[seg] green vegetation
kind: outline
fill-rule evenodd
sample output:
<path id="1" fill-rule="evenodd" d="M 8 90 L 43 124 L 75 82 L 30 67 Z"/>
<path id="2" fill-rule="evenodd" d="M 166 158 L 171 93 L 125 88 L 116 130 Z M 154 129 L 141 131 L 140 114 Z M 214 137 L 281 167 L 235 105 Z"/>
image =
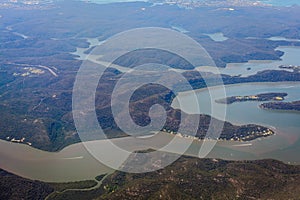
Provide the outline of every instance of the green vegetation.
<path id="1" fill-rule="evenodd" d="M 98 188 L 92 189 L 88 189 L 96 185 L 96 181 L 84 181 L 69 183 L 45 183 L 25 179 L 6 172 L 2 170 L 0 173 L 0 191 L 1 199 L 43 199 L 47 196 L 47 200 L 79 200 L 102 199 L 190 199 L 273 199 L 277 200 L 286 199 L 297 199 L 300 195 L 300 166 L 288 165 L 278 161 L 271 160 L 249 161 L 225 161 L 217 159 L 202 159 L 184 156 L 169 166 L 158 171 L 142 174 L 133 174 L 117 171 L 107 177 Z M 151 165 L 156 158 L 148 159 L 142 158 Z M 129 159 L 136 159 L 134 155 Z"/>
<path id="2" fill-rule="evenodd" d="M 224 99 L 220 99 L 216 100 L 217 103 L 228 104 L 232 104 L 236 102 L 256 101 L 272 101 L 270 100 L 276 101 L 280 101 L 284 100 L 284 96 L 285 97 L 289 94 L 285 93 L 266 93 L 262 94 L 253 95 L 245 96 L 236 96 L 228 97 Z"/>
<path id="3" fill-rule="evenodd" d="M 106 191 L 106 194 L 101 196 L 99 199 L 137 199 L 135 198 L 144 199 L 183 199 L 252 199 L 284 199 L 289 198 L 293 199 L 298 198 L 300 191 L 298 186 L 299 182 L 298 178 L 300 174 L 299 166 L 291 166 L 272 160 L 235 162 L 218 160 L 204 159 L 201 160 L 196 158 L 182 157 L 176 162 L 162 170 L 145 174 L 128 174 L 120 172 L 116 172 L 108 178 L 104 184 L 110 184 L 117 185 L 118 189 L 114 192 Z M 278 192 L 283 190 L 287 193 Z"/>
<path id="4" fill-rule="evenodd" d="M 69 189 L 84 189 L 93 187 L 97 185 L 97 182 L 92 180 L 87 180 L 85 181 L 72 182 L 64 183 L 49 183 L 50 186 L 57 192 L 62 192 Z"/>
<path id="5" fill-rule="evenodd" d="M 278 9 L 273 7 L 239 7 L 234 12 L 214 7 L 203 7 L 192 9 L 182 9 L 175 6 L 163 5 L 153 6 L 149 3 L 143 2 L 123 3 L 102 5 L 90 4 L 78 1 L 58 1 L 54 5 L 43 7 L 19 4 L 16 8 L 1 7 L 0 42 L 0 139 L 26 144 L 46 151 L 58 151 L 66 146 L 80 141 L 75 128 L 72 116 L 72 90 L 76 74 L 82 62 L 69 52 L 75 52 L 77 47 L 86 48 L 90 45 L 85 38 L 96 37 L 100 40 L 104 40 L 116 33 L 136 27 L 170 27 L 175 23 L 187 30 L 189 35 L 202 44 L 219 67 L 225 67 L 227 63 L 246 62 L 250 60 L 279 60 L 283 53 L 275 49 L 279 46 L 300 46 L 300 41 L 272 41 L 265 38 L 276 36 L 299 39 L 300 35 L 299 6 Z M 234 162 L 212 159 L 202 159 L 183 157 L 171 165 L 159 171 L 143 174 L 132 174 L 116 172 L 105 178 L 103 174 L 95 178 L 99 181 L 105 179 L 99 188 L 92 188 L 98 185 L 95 180 L 66 183 L 46 183 L 26 179 L 1 170 L 0 175 L 0 199 L 45 199 L 84 199 L 218 199 L 300 199 L 300 168 L 271 160 Z M 187 115 L 169 106 L 176 94 L 163 87 L 151 84 L 139 88 L 131 98 L 130 107 L 133 120 L 141 126 L 149 124 L 151 120 L 148 114 L 149 108 L 157 102 L 167 110 L 167 121 L 163 129 L 177 133 L 181 115 Z M 110 107 L 110 99 L 114 86 L 123 74 L 115 69 L 108 69 L 100 81 L 97 90 L 95 105 L 99 122 L 109 138 L 126 136 L 115 124 Z M 183 73 L 194 89 L 206 88 L 204 78 L 191 66 L 182 59 L 171 59 L 171 55 L 163 51 L 157 52 L 149 50 L 137 51 L 128 58 L 122 57 L 115 62 L 126 67 L 133 67 L 145 61 L 153 62 L 159 60 L 174 68 L 192 70 Z M 280 66 L 294 71 L 278 71 L 266 70 L 247 77 L 222 75 L 224 84 L 255 82 L 300 81 L 299 66 Z M 251 140 L 272 135 L 273 131 L 265 127 L 254 125 L 238 126 L 225 122 L 223 131 L 219 139 L 234 140 Z M 262 104 L 263 108 L 299 110 L 299 102 Z M 200 115 L 200 122 L 196 137 L 203 139 L 212 118 L 207 115 Z M 221 32 L 229 39 L 222 42 L 215 42 L 203 33 L 214 33 Z M 213 73 L 206 73 L 207 78 L 216 85 L 220 84 Z M 188 90 L 169 76 L 173 84 L 181 91 Z"/>
<path id="6" fill-rule="evenodd" d="M 72 116 L 72 86 L 75 76 L 75 72 L 60 72 L 58 77 L 54 77 L 52 74 L 32 75 L 25 77 L 14 77 L 13 73 L 21 73 L 23 69 L 19 66 L 13 67 L 9 65 L 0 67 L 0 68 L 13 77 L 12 82 L 9 83 L 9 88 L 5 85 L 0 89 L 3 93 L 0 97 L 0 107 L 2 115 L 0 117 L 0 138 L 11 141 L 14 137 L 17 141 L 25 138 L 25 144 L 29 143 L 36 148 L 52 151 L 57 151 L 68 145 L 80 141 L 76 132 Z M 180 111 L 173 109 L 170 105 L 175 95 L 166 88 L 156 85 L 149 84 L 139 88 L 134 94 L 131 99 L 132 117 L 137 124 L 142 125 L 147 125 L 150 121 L 148 114 L 148 110 L 154 103 L 158 103 L 162 105 L 166 108 L 168 115 L 167 122 L 164 128 L 171 131 L 176 132 L 181 118 Z M 98 86 L 96 98 L 96 109 L 99 122 L 110 138 L 115 137 L 121 137 L 127 135 L 118 129 L 113 118 L 110 107 L 110 96 L 115 84 L 123 74 L 117 70 L 113 69 L 108 69 L 104 74 Z M 248 77 L 239 77 L 223 76 L 223 80 L 225 84 L 239 83 L 243 82 L 300 80 L 300 73 L 283 71 L 267 71 Z M 184 73 L 184 75 L 195 89 L 205 87 L 205 82 L 198 72 L 194 71 Z M 227 122 L 221 138 L 232 139 L 234 134 L 238 134 L 241 129 Z M 201 115 L 202 120 L 197 134 L 199 138 L 203 137 L 210 121 L 210 116 Z M 187 90 L 174 80 L 175 87 L 182 91 Z M 208 78 L 214 79 L 214 74 L 207 74 Z M 19 90 L 23 90 L 20 96 Z"/>
<path id="7" fill-rule="evenodd" d="M 67 191 L 63 193 L 59 194 L 60 193 L 54 193 L 50 195 L 47 199 L 48 200 L 90 200 L 94 199 L 102 194 L 102 191 L 97 190 L 89 191 L 79 191 L 73 190 L 75 191 Z"/>
<path id="8" fill-rule="evenodd" d="M 100 175 L 94 178 L 98 181 L 102 181 L 103 179 L 107 174 L 104 174 Z"/>
<path id="9" fill-rule="evenodd" d="M 74 200 L 85 199 L 164 199 L 238 199 L 273 199 L 277 200 L 286 199 L 297 199 L 300 194 L 300 190 L 298 186 L 300 182 L 300 170 L 299 166 L 286 165 L 281 162 L 272 160 L 250 161 L 226 161 L 214 159 L 201 159 L 184 156 L 174 163 L 164 169 L 154 172 L 142 174 L 132 174 L 121 172 L 116 172 L 107 177 L 98 189 L 87 191 L 69 191 L 56 195 L 49 199 L 70 199 Z"/>
<path id="10" fill-rule="evenodd" d="M 251 59 L 278 60 L 283 53 L 275 50 L 280 45 L 292 45 L 299 46 L 300 42 L 280 41 L 274 41 L 263 39 L 273 36 L 278 36 L 292 38 L 298 38 L 300 24 L 298 20 L 299 7 L 276 9 L 272 7 L 245 7 L 239 8 L 239 12 L 231 12 L 229 16 L 226 11 L 219 10 L 215 12 L 215 7 L 201 7 L 191 10 L 179 9 L 174 6 L 163 5 L 151 7 L 151 4 L 142 2 L 99 5 L 80 2 L 59 1 L 43 10 L 42 8 L 28 9 L 30 5 L 23 7 L 17 7 L 17 12 L 12 12 L 15 8 L 0 8 L 1 14 L 0 39 L 6 42 L 0 43 L 0 139 L 11 141 L 19 141 L 37 148 L 49 151 L 58 151 L 66 146 L 80 141 L 75 128 L 72 116 L 72 89 L 77 71 L 82 62 L 69 52 L 76 52 L 76 47 L 87 48 L 89 44 L 85 38 L 96 37 L 101 41 L 116 33 L 132 28 L 149 26 L 170 27 L 176 23 L 189 31 L 189 35 L 201 43 L 210 54 L 218 66 L 222 67 L 231 62 L 245 62 Z M 168 122 L 164 128 L 176 132 L 180 117 L 177 111 L 169 106 L 175 94 L 163 88 L 153 85 L 149 85 L 136 92 L 136 96 L 132 97 L 133 118 L 138 125 L 147 125 L 150 121 L 147 109 L 155 102 L 164 105 L 168 111 Z M 123 74 L 117 70 L 109 69 L 105 74 L 97 90 L 96 106 L 99 122 L 109 138 L 127 135 L 119 130 L 111 116 L 110 103 L 110 95 L 116 82 Z M 150 61 L 161 60 L 171 67 L 181 69 L 194 69 L 183 60 L 173 59 L 165 52 L 156 52 L 148 48 L 147 52 L 139 51 L 133 52 L 130 59 L 123 57 L 117 60 L 117 63 L 127 67 L 135 66 L 145 60 Z M 289 72 L 285 71 L 264 71 L 248 77 L 229 76 L 223 75 L 224 84 L 255 82 L 300 81 L 300 75 L 298 71 Z M 207 87 L 202 76 L 196 71 L 191 70 L 183 74 L 195 89 Z M 215 42 L 202 33 L 213 33 L 221 32 L 230 39 L 222 42 Z M 240 129 L 236 126 L 227 124 L 223 134 L 223 138 L 231 139 L 233 130 Z M 174 85 L 182 91 L 187 89 L 174 80 Z M 207 125 L 202 123 L 203 128 L 197 133 L 200 139 Z M 201 116 L 207 124 L 211 120 L 209 116 Z M 268 20 L 268 28 L 265 27 L 265 23 L 261 23 L 261 19 Z M 214 74 L 208 74 L 206 78 L 214 80 Z M 52 70 L 57 76 L 46 69 L 39 66 L 45 66 Z M 24 38 L 14 32 L 29 36 Z M 147 12 L 141 11 L 141 7 L 147 8 Z M 207 19 L 195 21 L 190 19 Z M 238 135 L 239 131 L 233 131 Z"/>
<path id="11" fill-rule="evenodd" d="M 291 111 L 300 111 L 300 101 L 295 101 L 291 102 L 274 102 L 264 103 L 260 105 L 260 108 L 270 110 L 274 110 Z"/>
<path id="12" fill-rule="evenodd" d="M 72 182 L 64 183 L 49 183 L 49 184 L 54 190 L 55 191 L 48 196 L 47 195 L 47 200 L 60 199 L 72 199 L 70 198 L 66 198 L 64 197 L 70 193 L 72 194 L 74 193 L 88 191 L 92 191 L 91 187 L 92 188 L 97 186 L 97 182 L 94 180 L 87 180 L 85 181 Z"/>
<path id="13" fill-rule="evenodd" d="M 11 199 L 23 199 L 38 200 L 43 199 L 47 196 L 55 190 L 51 187 L 51 186 L 46 183 L 41 182 L 39 181 L 29 180 L 12 174 L 0 169 L 0 199 L 6 200 Z"/>

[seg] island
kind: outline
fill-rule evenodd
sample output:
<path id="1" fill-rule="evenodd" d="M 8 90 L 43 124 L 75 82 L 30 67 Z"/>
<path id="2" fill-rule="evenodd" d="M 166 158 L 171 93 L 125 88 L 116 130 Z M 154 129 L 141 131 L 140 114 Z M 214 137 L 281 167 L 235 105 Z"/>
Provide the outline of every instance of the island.
<path id="1" fill-rule="evenodd" d="M 72 112 L 72 94 L 75 77 L 83 61 L 74 53 L 81 50 L 90 53 L 94 45 L 92 41 L 104 41 L 115 34 L 137 27 L 133 25 L 142 23 L 143 27 L 152 26 L 170 28 L 174 26 L 182 30 L 188 31 L 190 36 L 200 42 L 210 55 L 218 67 L 225 67 L 230 63 L 239 63 L 251 60 L 279 60 L 284 53 L 275 49 L 280 46 L 299 46 L 298 42 L 268 40 L 265 36 L 276 36 L 299 39 L 298 32 L 294 27 L 299 18 L 299 7 L 286 8 L 282 7 L 279 12 L 283 16 L 289 16 L 289 20 L 280 20 L 282 26 L 278 26 L 278 17 L 279 11 L 274 7 L 245 6 L 241 8 L 239 4 L 247 5 L 246 1 L 241 2 L 231 1 L 210 1 L 209 5 L 222 3 L 222 9 L 205 5 L 192 9 L 181 9 L 176 6 L 162 5 L 152 7 L 152 3 L 142 2 L 99 5 L 77 1 L 71 3 L 67 1 L 33 1 L 39 4 L 27 4 L 25 0 L 15 1 L 3 0 L 0 4 L 2 24 L 6 25 L 1 33 L 0 58 L 0 107 L 1 111 L 0 122 L 0 139 L 27 145 L 47 151 L 58 151 L 71 144 L 77 143 L 81 141 L 75 127 Z M 205 80 L 217 78 L 220 76 L 209 72 L 204 79 L 204 73 L 200 73 L 189 65 L 182 59 L 176 59 L 172 56 L 162 52 L 151 52 L 147 48 L 147 54 L 143 51 L 135 51 L 130 60 L 127 56 L 119 58 L 117 63 L 129 68 L 141 63 L 162 61 L 170 67 L 184 70 L 183 75 L 194 89 L 207 88 Z M 127 136 L 119 130 L 111 115 L 110 96 L 116 83 L 124 73 L 117 70 L 108 70 L 103 76 L 97 90 L 95 105 L 99 123 L 110 138 Z M 153 86 L 140 91 L 132 101 L 132 116 L 137 124 L 143 126 L 150 122 L 148 111 L 154 101 L 160 104 L 160 100 L 172 100 L 170 93 L 166 92 L 161 88 Z M 265 82 L 300 81 L 300 74 L 292 70 L 266 70 L 262 68 L 260 72 L 246 77 L 238 76 L 222 75 L 222 83 L 214 83 L 226 85 L 242 83 Z M 179 113 L 169 108 L 168 124 L 163 128 L 175 132 L 180 120 Z M 239 137 L 238 127 L 227 125 L 221 136 L 228 139 L 235 138 L 233 132 Z M 230 39 L 220 42 L 214 41 L 202 33 L 213 34 L 218 32 Z M 209 123 L 209 117 L 205 116 L 197 137 L 202 138 Z M 170 77 L 178 91 L 190 90 L 185 85 Z M 205 19 L 208 15 L 212 26 L 207 26 L 207 20 L 198 20 L 196 25 L 191 19 Z M 267 19 L 268 27 L 261 23 L 261 19 Z M 202 3 L 190 2 L 188 6 Z M 36 21 L 31 19 L 38 19 L 40 23 L 37 27 Z M 180 0 L 174 3 L 184 5 Z M 234 27 L 230 31 L 227 27 Z M 86 30 L 79 34 L 79 30 Z M 123 8 L 121 13 L 119 5 Z"/>
<path id="2" fill-rule="evenodd" d="M 287 102 L 274 102 L 264 103 L 260 105 L 260 108 L 268 110 L 274 110 L 291 111 L 300 111 L 300 99 L 299 101 Z"/>
<path id="3" fill-rule="evenodd" d="M 253 95 L 243 96 L 233 96 L 216 100 L 215 102 L 217 103 L 224 104 L 232 104 L 236 102 L 256 101 L 283 101 L 284 99 L 288 94 L 286 93 L 264 93 L 262 94 Z"/>
<path id="4" fill-rule="evenodd" d="M 300 66 L 292 65 L 280 65 L 279 68 L 282 69 L 293 70 L 294 72 L 298 72 L 299 74 L 300 70 Z"/>

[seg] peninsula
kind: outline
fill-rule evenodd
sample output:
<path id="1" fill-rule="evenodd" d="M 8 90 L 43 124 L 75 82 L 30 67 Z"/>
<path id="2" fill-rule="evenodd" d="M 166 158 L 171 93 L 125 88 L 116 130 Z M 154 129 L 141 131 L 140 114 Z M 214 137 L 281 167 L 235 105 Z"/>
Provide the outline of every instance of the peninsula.
<path id="1" fill-rule="evenodd" d="M 287 102 L 274 102 L 264 103 L 260 105 L 260 108 L 268 110 L 275 110 L 292 111 L 300 111 L 300 99 L 299 101 Z"/>

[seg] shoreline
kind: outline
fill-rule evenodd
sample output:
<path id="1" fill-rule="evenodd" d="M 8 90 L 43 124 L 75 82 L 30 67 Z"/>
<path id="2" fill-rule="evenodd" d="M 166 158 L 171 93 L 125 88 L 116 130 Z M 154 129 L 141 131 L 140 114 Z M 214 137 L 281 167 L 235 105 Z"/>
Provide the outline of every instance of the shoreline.
<path id="1" fill-rule="evenodd" d="M 178 93 L 177 96 L 180 95 L 189 95 L 189 93 L 196 92 L 201 92 L 207 90 L 214 89 L 218 89 L 225 86 L 228 87 L 237 86 L 241 86 L 246 84 L 263 85 L 281 84 L 300 84 L 300 81 L 280 81 L 276 82 L 248 82 L 232 84 L 228 84 L 218 85 L 210 87 L 201 88 L 192 90 L 184 91 Z M 174 100 L 176 98 L 175 96 Z"/>
<path id="2" fill-rule="evenodd" d="M 49 162 L 56 161 L 52 167 L 47 166 L 47 169 L 42 169 L 42 171 L 47 170 L 54 174 L 48 178 L 42 175 L 37 174 L 31 164 L 31 160 L 27 165 L 28 169 L 25 170 L 21 168 L 21 170 L 17 167 L 13 166 L 11 160 L 5 166 L 1 165 L 1 168 L 5 170 L 20 176 L 34 180 L 39 180 L 49 182 L 67 182 L 87 180 L 94 179 L 97 175 L 110 172 L 115 169 L 109 169 L 106 167 L 100 170 L 99 166 L 100 162 L 93 157 L 85 147 L 84 142 L 73 144 L 68 146 L 61 151 L 61 153 L 57 152 L 53 153 L 43 151 L 27 145 L 21 144 L 13 144 L 13 143 L 1 140 L 0 143 L 4 142 L 9 145 L 9 149 L 19 152 L 22 152 L 20 156 L 10 156 L 13 161 L 16 162 L 22 161 L 20 166 L 23 166 L 23 158 L 32 155 L 33 163 L 49 161 Z M 269 149 L 261 151 L 262 150 L 252 152 L 251 149 L 257 147 L 261 148 L 263 142 L 273 138 L 275 136 L 279 136 L 275 130 L 275 134 L 268 137 L 258 138 L 251 141 L 236 141 L 226 140 L 224 141 L 220 140 L 216 141 L 216 144 L 211 153 L 204 158 L 238 161 L 249 160 L 261 160 L 269 158 L 283 162 L 292 165 L 300 165 L 300 162 L 296 162 L 267 156 L 258 156 L 277 149 Z M 201 147 L 204 142 L 210 142 L 208 139 L 207 141 L 201 140 L 197 140 L 190 138 L 182 138 L 182 140 L 192 140 L 192 145 L 189 147 L 194 150 L 190 151 L 185 152 L 183 155 L 194 157 L 198 157 L 194 151 Z M 60 157 L 66 158 L 67 155 L 71 153 L 76 154 L 82 154 L 82 151 L 86 151 L 90 158 L 84 155 L 82 159 L 60 159 Z M 176 136 L 170 133 L 160 132 L 162 138 L 155 141 L 166 142 Z M 65 175 L 64 167 L 60 165 L 60 161 L 64 166 L 64 163 L 70 163 L 70 173 L 75 175 L 73 178 L 71 175 Z M 109 141 L 98 140 L 96 141 L 90 141 L 85 143 L 101 145 Z M 98 165 L 97 170 L 94 169 L 91 173 L 86 171 L 87 165 L 93 169 L 92 165 Z M 116 140 L 126 143 L 126 139 L 122 138 L 117 138 Z M 235 152 L 239 152 L 242 156 L 231 156 Z M 79 178 L 76 174 L 83 170 L 84 173 L 79 174 Z M 53 166 L 57 166 L 59 167 L 53 170 Z M 233 153 L 224 153 L 223 151 L 227 152 L 228 151 Z M 9 156 L 14 151 L 10 151 Z M 252 155 L 250 158 L 247 154 Z M 60 169 L 63 173 L 61 176 Z M 5 156 L 3 161 L 6 161 Z M 82 166 L 78 166 L 75 163 Z"/>
<path id="3" fill-rule="evenodd" d="M 263 110 L 270 111 L 272 111 L 282 113 L 291 113 L 300 114 L 300 110 L 295 110 L 281 109 L 267 108 L 260 105 L 259 104 L 259 108 Z"/>
<path id="4" fill-rule="evenodd" d="M 67 146 L 56 152 L 50 152 L 41 150 L 25 144 L 14 144 L 6 140 L 2 140 L 2 149 L 1 158 L 3 161 L 1 168 L 18 175 L 32 179 L 41 180 L 48 180 L 48 182 L 61 182 L 81 180 L 86 180 L 107 171 L 104 171 L 109 169 L 104 166 L 89 153 L 85 146 L 87 144 L 94 144 L 99 145 L 104 144 L 108 141 L 102 140 L 75 143 Z M 265 138 L 257 138 L 257 139 L 245 142 L 233 141 L 218 141 L 211 155 L 208 155 L 207 158 L 216 158 L 226 160 L 260 160 L 268 158 L 279 160 L 288 164 L 300 164 L 300 161 L 295 157 L 278 157 L 273 155 L 272 152 L 276 152 L 288 148 L 294 144 L 287 143 L 285 136 L 290 137 L 287 135 L 279 134 L 282 129 L 277 130 L 270 126 L 259 123 L 251 123 L 253 124 L 260 125 L 268 128 L 270 127 L 276 134 Z M 155 144 L 157 146 L 164 144 L 172 137 L 166 134 L 161 134 L 161 139 L 155 138 L 151 144 Z M 300 82 L 290 81 L 285 82 L 256 82 L 255 84 L 264 85 L 285 84 L 292 85 L 299 84 Z M 128 144 L 128 137 L 113 138 L 112 140 L 121 144 Z M 194 145 L 191 147 L 195 150 L 191 152 L 197 152 L 196 149 L 200 148 L 203 141 L 193 140 Z M 140 148 L 144 144 L 138 143 L 132 143 L 134 148 Z M 246 84 L 254 85 L 251 83 L 240 83 L 238 84 L 232 84 L 228 86 L 238 86 Z M 187 152 L 184 155 L 195 156 L 196 154 L 192 155 Z M 49 171 L 48 175 L 43 174 L 45 170 Z M 198 91 L 209 89 L 207 88 L 198 89 Z M 233 123 L 234 125 L 238 125 L 240 123 Z M 252 146 L 248 144 L 252 142 Z M 17 165 L 13 164 L 15 163 L 20 163 Z M 67 158 L 74 158 L 72 159 L 65 159 Z M 88 171 L 86 167 L 89 167 Z M 70 169 L 67 171 L 64 169 Z M 213 86 L 217 87 L 221 86 Z"/>

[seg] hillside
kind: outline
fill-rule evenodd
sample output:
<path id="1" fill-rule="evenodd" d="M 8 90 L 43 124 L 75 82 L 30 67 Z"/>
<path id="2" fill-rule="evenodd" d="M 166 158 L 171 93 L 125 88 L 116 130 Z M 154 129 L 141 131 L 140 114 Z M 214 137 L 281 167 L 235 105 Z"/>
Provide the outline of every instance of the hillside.
<path id="1" fill-rule="evenodd" d="M 201 159 L 184 156 L 169 166 L 159 171 L 143 174 L 132 174 L 121 172 L 116 172 L 106 178 L 98 189 L 87 191 L 68 191 L 55 195 L 51 196 L 50 200 L 64 200 L 73 199 L 77 200 L 102 199 L 168 199 L 172 200 L 183 199 L 231 199 L 274 199 L 278 200 L 287 199 L 299 199 L 300 193 L 300 166 L 296 166 L 288 165 L 278 161 L 272 160 L 248 161 L 226 161 L 214 159 Z"/>
<path id="2" fill-rule="evenodd" d="M 38 200 L 43 199 L 48 195 L 54 191 L 52 187 L 45 183 L 38 181 L 29 180 L 12 174 L 0 169 L 0 199 L 13 200 L 25 199 Z"/>

